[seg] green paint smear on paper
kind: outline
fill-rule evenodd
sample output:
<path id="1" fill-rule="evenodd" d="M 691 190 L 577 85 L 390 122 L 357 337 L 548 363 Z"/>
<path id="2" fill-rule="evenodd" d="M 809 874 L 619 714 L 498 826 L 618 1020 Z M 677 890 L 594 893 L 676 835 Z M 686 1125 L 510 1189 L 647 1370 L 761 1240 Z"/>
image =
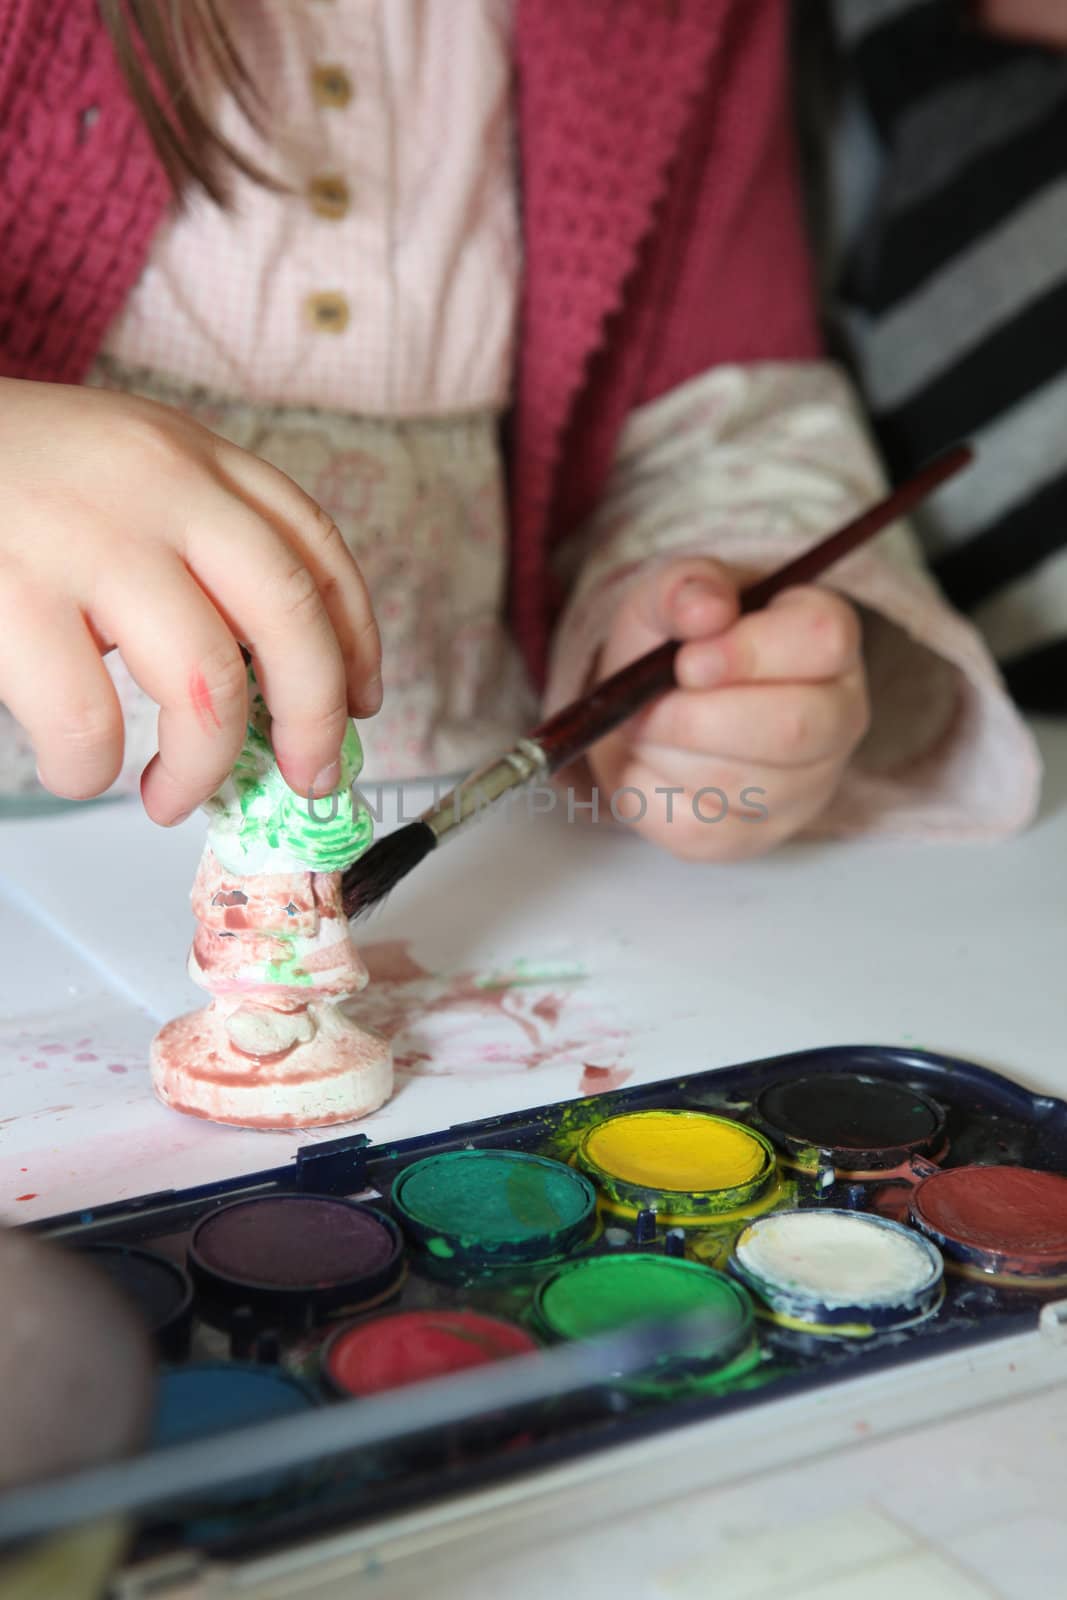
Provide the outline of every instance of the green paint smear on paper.
<path id="1" fill-rule="evenodd" d="M 398 1188 L 398 1205 L 412 1220 L 439 1235 L 427 1247 L 437 1255 L 446 1254 L 445 1238 L 456 1242 L 461 1247 L 491 1249 L 544 1239 L 548 1241 L 565 1229 L 580 1226 L 591 1210 L 590 1188 L 571 1169 L 547 1160 L 509 1152 L 474 1150 L 444 1153 L 416 1164 L 404 1174 Z"/>
<path id="2" fill-rule="evenodd" d="M 270 714 L 249 670 L 250 710 L 244 745 L 229 779 L 204 806 L 211 820 L 210 841 L 219 859 L 233 870 L 241 870 L 247 862 L 256 862 L 255 870 L 271 870 L 260 860 L 266 852 L 278 852 L 314 872 L 343 871 L 369 846 L 374 832 L 370 812 L 355 796 L 352 788 L 363 764 L 362 747 L 354 725 L 349 723 L 341 749 L 339 784 L 332 794 L 312 800 L 291 790 L 280 774 L 270 742 Z M 311 981 L 305 977 L 288 977 L 276 981 Z"/>
<path id="3" fill-rule="evenodd" d="M 490 973 L 476 979 L 476 987 L 485 990 L 502 990 L 525 986 L 566 984 L 584 981 L 588 975 L 586 970 L 576 965 L 554 965 L 550 963 L 540 963 L 518 958 L 504 971 Z"/>

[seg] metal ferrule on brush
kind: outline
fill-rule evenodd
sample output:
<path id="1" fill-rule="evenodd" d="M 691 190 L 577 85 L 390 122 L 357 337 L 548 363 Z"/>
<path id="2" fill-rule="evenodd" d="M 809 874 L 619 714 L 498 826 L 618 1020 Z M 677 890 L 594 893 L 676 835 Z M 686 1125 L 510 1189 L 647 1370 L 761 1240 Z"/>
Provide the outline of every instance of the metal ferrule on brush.
<path id="1" fill-rule="evenodd" d="M 419 820 L 431 829 L 439 842 L 474 820 L 507 794 L 517 792 L 535 781 L 549 778 L 548 758 L 540 745 L 531 740 L 521 739 L 505 754 L 494 759 L 465 779 L 420 816 Z"/>

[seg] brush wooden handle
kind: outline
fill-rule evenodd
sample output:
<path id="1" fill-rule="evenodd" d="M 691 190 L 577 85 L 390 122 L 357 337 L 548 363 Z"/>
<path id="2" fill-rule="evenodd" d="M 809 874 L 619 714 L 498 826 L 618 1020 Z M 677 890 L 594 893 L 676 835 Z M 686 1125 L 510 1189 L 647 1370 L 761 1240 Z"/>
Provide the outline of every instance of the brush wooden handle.
<path id="1" fill-rule="evenodd" d="M 661 694 L 674 687 L 674 663 L 682 642 L 671 639 L 599 683 L 586 695 L 561 709 L 529 737 L 543 750 L 550 774 L 559 771 Z M 971 462 L 974 451 L 963 443 L 943 452 L 881 501 L 777 571 L 745 588 L 740 595 L 740 610 L 745 614 L 762 608 L 787 587 L 808 583 L 915 507 L 945 481 Z"/>

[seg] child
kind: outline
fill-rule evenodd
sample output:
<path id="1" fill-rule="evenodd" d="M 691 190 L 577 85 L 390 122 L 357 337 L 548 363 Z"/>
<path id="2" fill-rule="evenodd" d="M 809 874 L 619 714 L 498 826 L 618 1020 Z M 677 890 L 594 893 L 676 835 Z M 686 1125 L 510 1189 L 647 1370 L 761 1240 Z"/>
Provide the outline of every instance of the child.
<path id="1" fill-rule="evenodd" d="M 949 597 L 976 622 L 994 652 L 1016 699 L 1031 710 L 1067 711 L 1067 381 L 1064 376 L 1067 275 L 1067 9 L 1060 0 L 922 0 L 834 0 L 846 112 L 839 129 L 840 171 L 854 171 L 858 141 L 870 152 L 863 177 L 850 188 L 859 203 L 842 209 L 843 257 L 836 286 L 862 387 L 894 470 L 903 474 L 948 435 L 969 435 L 979 447 L 978 464 L 916 518 L 935 572 Z"/>
<path id="2" fill-rule="evenodd" d="M 842 376 L 822 359 L 798 207 L 785 86 L 785 0 L 389 0 L 271 0 L 228 7 L 224 29 L 214 0 L 173 7 L 174 37 L 149 0 L 0 0 L 0 695 L 9 707 L 5 779 L 83 798 L 137 773 L 148 814 L 171 825 L 214 791 L 238 753 L 247 709 L 239 641 L 251 647 L 284 777 L 301 794 L 332 788 L 346 714 L 379 717 L 367 734 L 369 779 L 465 769 L 511 741 L 535 715 L 531 683 L 550 710 L 666 636 L 683 636 L 675 691 L 591 753 L 587 779 L 605 798 L 636 789 L 645 805 L 634 830 L 686 858 L 720 861 L 763 852 L 794 834 L 874 829 L 990 837 L 1025 824 L 1037 801 L 1038 759 L 982 645 L 921 574 L 904 528 L 840 567 L 827 587 L 792 590 L 761 615 L 736 621 L 737 584 L 783 561 L 877 496 L 883 483 Z M 754 827 L 739 796 L 762 789 L 767 819 Z M 704 815 L 691 801 L 704 788 L 729 797 Z"/>

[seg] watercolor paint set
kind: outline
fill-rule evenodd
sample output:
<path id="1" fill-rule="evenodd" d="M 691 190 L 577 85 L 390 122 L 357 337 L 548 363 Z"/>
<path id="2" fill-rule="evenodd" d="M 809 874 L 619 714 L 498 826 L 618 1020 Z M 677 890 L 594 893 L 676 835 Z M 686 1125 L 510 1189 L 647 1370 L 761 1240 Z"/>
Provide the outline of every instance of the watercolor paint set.
<path id="1" fill-rule="evenodd" d="M 257 1470 L 147 1512 L 138 1539 L 141 1558 L 192 1546 L 223 1557 L 265 1551 L 727 1411 L 1035 1328 L 1041 1308 L 1067 1296 L 1067 1106 L 963 1060 L 881 1047 L 832 1047 L 563 1102 L 380 1147 L 359 1132 L 303 1148 L 292 1164 L 202 1188 L 152 1195 L 32 1224 L 33 1230 L 87 1256 L 134 1301 L 154 1333 L 162 1363 L 152 1456 L 109 1470 L 133 1484 L 174 1445 L 201 1451 L 205 1485 L 248 1424 L 302 1418 L 304 1466 L 259 1456 Z M 408 1427 L 359 1450 L 337 1450 L 337 1417 L 436 1378 L 467 1398 L 446 1426 Z M 502 1405 L 505 1389 L 523 1397 L 522 1363 L 566 1347 L 605 1351 L 603 1364 L 566 1393 Z M 611 1335 L 647 1324 L 688 1330 L 621 1369 L 610 1360 Z"/>

